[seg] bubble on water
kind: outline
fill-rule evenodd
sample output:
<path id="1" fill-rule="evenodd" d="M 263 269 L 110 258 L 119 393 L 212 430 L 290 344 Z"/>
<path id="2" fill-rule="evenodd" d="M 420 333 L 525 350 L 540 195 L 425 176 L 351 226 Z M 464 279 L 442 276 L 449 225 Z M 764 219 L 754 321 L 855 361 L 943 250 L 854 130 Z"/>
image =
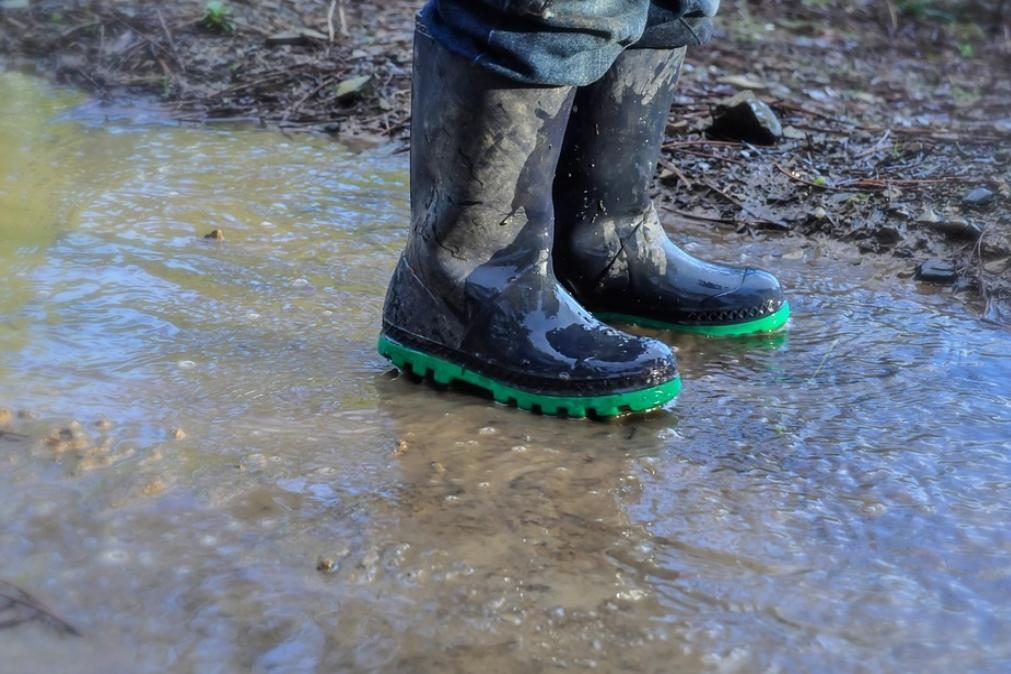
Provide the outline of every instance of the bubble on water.
<path id="1" fill-rule="evenodd" d="M 630 589 L 630 590 L 618 592 L 616 595 L 617 599 L 626 601 L 637 602 L 644 599 L 648 596 L 647 592 L 641 589 Z"/>
<path id="2" fill-rule="evenodd" d="M 490 426 L 480 428 L 477 434 L 482 435 L 491 435 L 497 433 L 497 428 Z"/>
<path id="3" fill-rule="evenodd" d="M 683 439 L 683 437 L 676 428 L 665 428 L 660 430 L 657 434 L 657 439 L 662 441 L 666 440 Z"/>
<path id="4" fill-rule="evenodd" d="M 108 550 L 102 553 L 101 557 L 102 561 L 112 564 L 125 564 L 129 559 L 129 554 L 124 550 L 116 548 L 118 549 L 114 549 Z"/>
<path id="5" fill-rule="evenodd" d="M 524 453 L 528 451 L 528 447 L 524 445 L 516 445 L 512 447 L 511 446 L 511 451 L 519 453 Z"/>
<path id="6" fill-rule="evenodd" d="M 196 368 L 197 364 L 191 360 L 181 360 L 177 362 L 177 366 L 182 369 L 186 370 Z"/>
<path id="7" fill-rule="evenodd" d="M 309 286 L 310 282 L 304 278 L 299 278 L 292 281 L 292 286 L 297 288 Z"/>
<path id="8" fill-rule="evenodd" d="M 251 311 L 246 314 L 246 319 L 249 320 L 254 320 L 252 321 L 258 320 L 262 317 L 261 314 Z"/>

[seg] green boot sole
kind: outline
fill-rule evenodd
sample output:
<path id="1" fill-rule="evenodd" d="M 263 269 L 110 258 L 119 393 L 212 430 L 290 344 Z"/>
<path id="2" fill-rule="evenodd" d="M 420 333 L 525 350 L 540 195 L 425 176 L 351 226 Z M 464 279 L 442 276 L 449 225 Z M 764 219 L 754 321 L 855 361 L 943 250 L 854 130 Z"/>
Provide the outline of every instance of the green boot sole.
<path id="1" fill-rule="evenodd" d="M 644 413 L 657 408 L 675 398 L 679 394 L 681 387 L 680 376 L 660 385 L 639 390 L 620 393 L 589 396 L 564 396 L 534 393 L 510 386 L 441 358 L 407 347 L 382 334 L 378 342 L 378 351 L 398 368 L 421 377 L 431 378 L 436 384 L 447 385 L 453 382 L 462 382 L 485 390 L 499 403 L 517 407 L 523 410 L 551 416 L 584 417 L 613 417 L 629 413 Z"/>
<path id="2" fill-rule="evenodd" d="M 774 332 L 783 328 L 790 316 L 790 308 L 788 303 L 784 303 L 782 307 L 772 314 L 762 318 L 744 322 L 732 324 L 708 326 L 672 323 L 638 316 L 610 312 L 594 313 L 595 317 L 599 320 L 607 322 L 614 322 L 637 325 L 650 328 L 676 332 L 696 334 L 712 337 L 723 337 L 740 336 Z"/>

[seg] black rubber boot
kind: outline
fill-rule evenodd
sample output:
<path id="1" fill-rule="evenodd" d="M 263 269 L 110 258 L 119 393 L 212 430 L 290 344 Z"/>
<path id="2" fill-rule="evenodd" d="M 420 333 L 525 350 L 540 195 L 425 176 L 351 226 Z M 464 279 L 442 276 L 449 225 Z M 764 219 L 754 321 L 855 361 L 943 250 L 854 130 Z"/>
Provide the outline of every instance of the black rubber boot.
<path id="1" fill-rule="evenodd" d="M 379 351 L 401 368 L 443 384 L 458 380 L 487 390 L 500 402 L 551 415 L 609 416 L 652 409 L 674 398 L 680 387 L 675 358 L 669 348 L 658 341 L 626 334 L 602 324 L 576 302 L 558 283 L 552 267 L 553 217 L 551 187 L 575 89 L 571 87 L 529 87 L 506 80 L 445 50 L 419 28 L 415 36 L 411 162 L 412 231 L 387 293 Z"/>
<path id="2" fill-rule="evenodd" d="M 671 243 L 659 221 L 648 192 L 660 150 L 685 50 L 633 49 L 624 52 L 601 81 L 578 89 L 553 190 L 557 225 L 554 259 L 558 277 L 581 303 L 601 319 L 715 336 L 769 332 L 782 328 L 789 316 L 789 308 L 777 279 L 763 270 L 708 263 L 693 257 Z"/>

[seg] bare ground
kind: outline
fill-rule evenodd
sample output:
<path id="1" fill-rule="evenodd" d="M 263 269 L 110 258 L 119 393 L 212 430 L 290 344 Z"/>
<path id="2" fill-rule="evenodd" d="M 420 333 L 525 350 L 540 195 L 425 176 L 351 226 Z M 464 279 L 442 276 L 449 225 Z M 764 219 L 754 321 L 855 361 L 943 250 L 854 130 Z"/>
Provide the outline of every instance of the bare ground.
<path id="1" fill-rule="evenodd" d="M 979 304 L 985 319 L 1011 325 L 1011 66 L 1011 31 L 1004 2 L 974 3 L 944 1 L 827 3 L 822 0 L 793 0 L 775 3 L 724 2 L 721 35 L 713 45 L 691 51 L 679 98 L 672 112 L 657 190 L 660 206 L 672 218 L 690 218 L 760 237 L 778 232 L 831 237 L 851 242 L 861 253 L 907 257 L 910 277 L 922 262 L 955 268 L 955 293 Z M 8 0 L 0 3 L 0 61 L 109 98 L 130 93 L 158 96 L 172 115 L 196 123 L 243 120 L 278 129 L 406 140 L 409 120 L 410 42 L 416 0 L 345 4 L 322 0 L 239 1 L 227 2 L 225 21 L 208 21 L 206 2 Z M 772 147 L 708 138 L 706 131 L 719 104 L 745 88 L 770 105 L 782 122 L 784 138 Z"/>

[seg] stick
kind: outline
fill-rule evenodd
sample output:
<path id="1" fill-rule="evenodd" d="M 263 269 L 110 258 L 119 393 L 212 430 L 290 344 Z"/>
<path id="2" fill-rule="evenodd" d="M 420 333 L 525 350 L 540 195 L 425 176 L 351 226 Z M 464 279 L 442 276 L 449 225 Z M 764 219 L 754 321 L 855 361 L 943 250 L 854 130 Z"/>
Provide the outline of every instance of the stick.
<path id="1" fill-rule="evenodd" d="M 329 39 L 331 43 L 335 42 L 336 34 L 334 23 L 334 15 L 337 14 L 338 26 L 339 34 L 343 37 L 347 37 L 348 35 L 345 13 L 342 0 L 331 0 L 328 10 L 327 16 L 327 20 Z"/>

